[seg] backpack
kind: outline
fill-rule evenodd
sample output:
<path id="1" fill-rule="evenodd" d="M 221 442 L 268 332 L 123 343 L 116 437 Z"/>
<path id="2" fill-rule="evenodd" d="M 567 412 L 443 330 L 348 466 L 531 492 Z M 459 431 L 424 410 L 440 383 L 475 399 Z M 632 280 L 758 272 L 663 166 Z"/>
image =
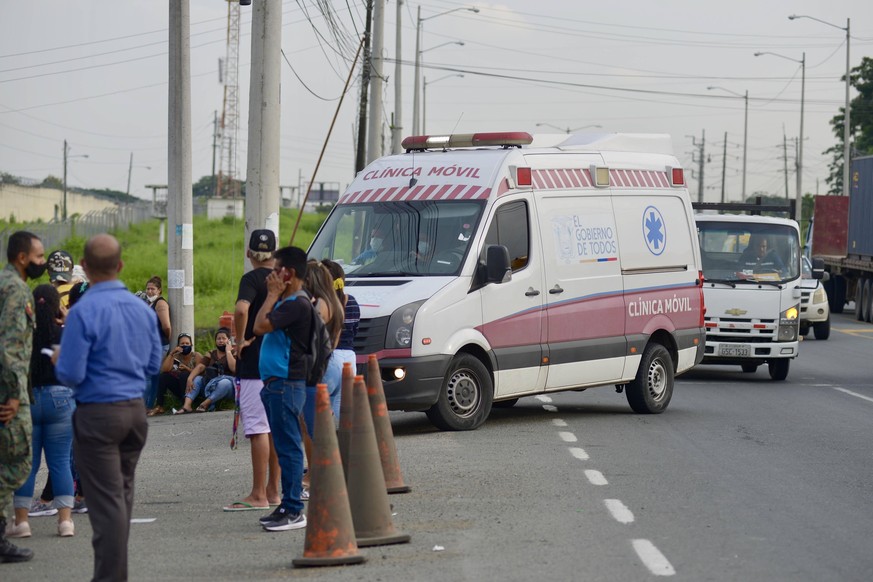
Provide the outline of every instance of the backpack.
<path id="1" fill-rule="evenodd" d="M 304 379 L 307 386 L 314 386 L 322 380 L 334 347 L 327 329 L 318 312 L 309 300 L 309 296 L 304 292 L 300 292 L 296 294 L 309 307 L 310 327 L 311 332 L 308 337 L 298 337 L 288 327 L 284 330 L 291 340 L 291 352 L 289 356 L 289 371 L 288 378 L 293 379 Z"/>

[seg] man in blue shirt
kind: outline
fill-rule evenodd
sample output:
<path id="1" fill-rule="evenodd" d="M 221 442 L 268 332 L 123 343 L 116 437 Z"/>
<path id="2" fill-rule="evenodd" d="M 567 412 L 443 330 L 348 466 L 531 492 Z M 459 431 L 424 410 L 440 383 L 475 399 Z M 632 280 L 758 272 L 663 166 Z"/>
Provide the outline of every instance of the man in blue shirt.
<path id="1" fill-rule="evenodd" d="M 298 419 L 306 399 L 305 372 L 300 362 L 292 360 L 295 356 L 288 330 L 295 330 L 295 337 L 308 337 L 312 333 L 310 312 L 313 308 L 307 295 L 302 289 L 307 267 L 307 256 L 304 250 L 294 247 L 285 247 L 274 252 L 274 269 L 266 278 L 267 296 L 255 319 L 254 333 L 263 337 L 259 358 L 259 371 L 264 384 L 261 393 L 281 471 L 282 502 L 275 511 L 259 520 L 263 528 L 269 531 L 282 531 L 306 527 L 302 501 L 303 453 L 302 439 Z"/>
<path id="2" fill-rule="evenodd" d="M 145 443 L 148 429 L 143 393 L 147 378 L 159 371 L 162 353 L 155 313 L 116 279 L 123 266 L 120 244 L 112 235 L 100 234 L 89 239 L 85 246 L 82 265 L 92 285 L 68 314 L 56 365 L 56 376 L 62 383 L 73 387 L 77 405 L 74 415 L 74 451 L 78 469 L 85 489 L 88 493 L 89 517 L 93 531 L 92 543 L 95 560 L 93 581 L 118 581 L 128 579 L 127 549 L 133 502 L 135 468 Z"/>

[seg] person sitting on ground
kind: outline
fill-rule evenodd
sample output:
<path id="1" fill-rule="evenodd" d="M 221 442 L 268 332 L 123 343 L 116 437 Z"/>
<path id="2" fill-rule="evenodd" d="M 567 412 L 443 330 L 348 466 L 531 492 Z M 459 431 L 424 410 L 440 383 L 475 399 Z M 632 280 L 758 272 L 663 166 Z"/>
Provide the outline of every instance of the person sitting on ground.
<path id="1" fill-rule="evenodd" d="M 185 400 L 182 408 L 175 414 L 183 414 L 192 412 L 193 403 L 202 391 L 205 397 L 202 403 L 196 408 L 197 412 L 214 411 L 216 405 L 220 400 L 233 396 L 234 392 L 234 375 L 236 371 L 236 360 L 230 340 L 230 330 L 225 327 L 220 327 L 215 334 L 215 349 L 203 356 L 187 378 Z"/>
<path id="2" fill-rule="evenodd" d="M 767 237 L 760 234 L 751 234 L 749 243 L 741 255 L 739 262 L 739 270 L 744 271 L 749 271 L 757 273 L 774 271 L 778 272 L 782 272 L 785 268 L 784 264 L 774 249 L 771 248 Z"/>
<path id="3" fill-rule="evenodd" d="M 193 344 L 192 337 L 186 333 L 181 333 L 178 337 L 177 346 L 167 354 L 163 361 L 158 379 L 158 387 L 155 406 L 147 412 L 147 416 L 154 416 L 165 413 L 164 405 L 166 394 L 169 390 L 180 402 L 184 397 L 188 377 L 200 359 L 200 354 L 193 350 Z"/>

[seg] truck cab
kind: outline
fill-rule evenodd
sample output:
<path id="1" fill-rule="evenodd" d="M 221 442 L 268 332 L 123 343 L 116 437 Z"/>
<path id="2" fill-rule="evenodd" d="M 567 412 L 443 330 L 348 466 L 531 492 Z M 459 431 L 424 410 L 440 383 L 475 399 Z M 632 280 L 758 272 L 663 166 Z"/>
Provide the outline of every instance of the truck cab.
<path id="1" fill-rule="evenodd" d="M 772 380 L 784 380 L 788 375 L 790 363 L 798 354 L 801 293 L 801 251 L 798 225 L 794 220 L 761 216 L 696 214 L 695 218 L 702 258 L 705 302 L 708 310 L 705 317 L 706 339 L 703 364 L 741 365 L 743 372 L 754 372 L 759 365 L 767 364 Z"/>

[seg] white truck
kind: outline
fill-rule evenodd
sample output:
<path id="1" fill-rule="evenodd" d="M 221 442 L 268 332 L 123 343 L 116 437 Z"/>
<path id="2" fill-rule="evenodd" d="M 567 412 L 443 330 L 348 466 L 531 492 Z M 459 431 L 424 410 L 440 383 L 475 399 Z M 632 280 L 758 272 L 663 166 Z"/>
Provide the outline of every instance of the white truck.
<path id="1" fill-rule="evenodd" d="M 756 215 L 697 213 L 695 217 L 703 263 L 706 339 L 703 364 L 741 365 L 743 372 L 754 373 L 759 365 L 767 364 L 770 376 L 774 381 L 787 379 L 791 360 L 798 356 L 801 291 L 801 250 L 798 224 L 794 220 Z M 759 212 L 774 209 L 755 205 L 739 205 L 695 204 L 696 209 L 724 209 Z"/>
<path id="2" fill-rule="evenodd" d="M 673 378 L 701 361 L 703 345 L 703 299 L 698 245 L 685 177 L 667 135 L 588 134 L 532 136 L 522 131 L 444 136 L 421 136 L 404 139 L 406 153 L 377 159 L 358 174 L 322 226 L 308 252 L 313 259 L 330 258 L 344 265 L 347 291 L 361 306 L 361 320 L 354 347 L 360 364 L 371 354 L 378 356 L 388 405 L 392 409 L 426 411 L 430 421 L 444 430 L 469 430 L 480 426 L 493 406 L 512 406 L 521 396 L 613 385 L 624 391 L 633 411 L 656 414 L 665 410 L 673 394 Z"/>

